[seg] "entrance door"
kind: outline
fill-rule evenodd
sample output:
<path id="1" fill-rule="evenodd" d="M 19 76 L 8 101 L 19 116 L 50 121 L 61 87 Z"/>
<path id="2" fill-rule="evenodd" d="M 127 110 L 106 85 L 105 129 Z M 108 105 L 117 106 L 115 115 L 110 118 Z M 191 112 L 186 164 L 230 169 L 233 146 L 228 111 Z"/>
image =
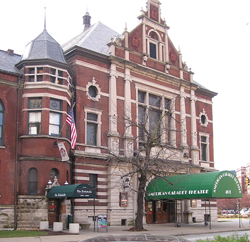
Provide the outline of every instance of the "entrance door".
<path id="1" fill-rule="evenodd" d="M 53 223 L 55 222 L 59 222 L 60 213 L 61 207 L 61 200 L 55 199 L 53 200 L 49 200 L 48 203 L 48 214 L 49 226 L 50 228 L 53 227 Z"/>
<path id="2" fill-rule="evenodd" d="M 163 221 L 162 210 L 163 210 L 162 206 L 162 202 L 159 200 L 157 201 L 155 201 L 155 212 L 156 216 L 155 217 L 155 221 L 153 222 L 158 223 L 162 223 Z"/>
<path id="3" fill-rule="evenodd" d="M 162 222 L 164 223 L 168 223 L 169 221 L 169 214 L 170 204 L 164 201 L 162 203 Z"/>
<path id="4" fill-rule="evenodd" d="M 146 201 L 146 205 L 145 203 L 147 215 L 146 218 L 146 223 L 148 224 L 152 224 L 154 222 L 153 215 L 153 201 Z"/>
<path id="5" fill-rule="evenodd" d="M 146 201 L 146 210 L 147 212 L 146 223 L 150 224 L 155 223 L 167 223 L 171 222 L 170 220 L 171 210 L 172 208 L 174 213 L 174 207 L 175 206 L 171 207 L 171 201 L 158 200 L 154 201 L 156 200 L 152 201 Z"/>

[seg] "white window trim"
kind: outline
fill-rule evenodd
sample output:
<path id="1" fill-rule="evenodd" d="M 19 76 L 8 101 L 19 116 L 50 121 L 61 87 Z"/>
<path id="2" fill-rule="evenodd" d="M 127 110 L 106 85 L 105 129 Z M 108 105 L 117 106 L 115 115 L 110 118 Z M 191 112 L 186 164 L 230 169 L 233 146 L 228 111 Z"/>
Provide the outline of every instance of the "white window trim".
<path id="1" fill-rule="evenodd" d="M 199 132 L 199 136 L 200 150 L 200 161 L 203 162 L 208 162 L 210 161 L 209 146 L 210 146 L 209 139 L 210 134 L 201 132 Z M 207 143 L 206 152 L 207 159 L 206 161 L 202 160 L 202 153 L 201 144 L 205 142 L 201 142 L 201 136 L 205 136 L 206 138 L 206 142 L 207 140 L 206 145 Z"/>
<path id="2" fill-rule="evenodd" d="M 200 112 L 199 117 L 199 122 L 201 126 L 206 127 L 208 126 L 208 116 L 205 110 L 204 111 L 204 107 L 202 112 Z M 206 119 L 204 125 L 202 122 L 202 116 L 204 115 Z"/>
<path id="3" fill-rule="evenodd" d="M 34 76 L 34 82 L 37 82 L 37 75 L 44 75 L 52 76 L 56 78 L 56 81 L 59 78 L 67 81 L 68 88 L 70 85 L 71 87 L 70 80 L 72 79 L 69 74 L 67 70 L 61 69 L 53 66 L 47 65 L 36 65 L 32 66 L 27 66 L 24 68 L 31 69 L 29 68 L 34 68 L 35 70 L 34 74 L 26 73 L 25 76 Z M 48 67 L 51 71 L 51 69 L 55 69 L 56 71 L 55 75 L 50 72 L 45 72 L 45 68 Z M 63 76 L 62 77 L 58 75 L 58 72 L 61 71 L 64 73 L 66 72 L 68 77 L 69 78 L 67 78 Z M 37 72 L 37 68 L 43 68 L 43 73 L 40 73 L 40 74 Z M 57 84 L 56 82 L 53 84 Z M 33 82 L 28 82 L 31 83 Z M 58 85 L 60 85 L 59 83 Z"/>
<path id="4" fill-rule="evenodd" d="M 101 129 L 102 121 L 101 123 L 102 110 L 92 109 L 94 108 L 89 108 L 85 107 L 84 110 L 85 117 L 84 121 L 85 125 L 85 143 L 87 146 L 87 121 L 88 123 L 87 117 L 87 113 L 92 113 L 97 115 L 97 145 L 94 147 L 100 147 L 101 145 Z"/>
<path id="5" fill-rule="evenodd" d="M 151 29 L 153 30 L 150 30 L 146 38 L 147 40 L 147 45 L 148 55 L 151 59 L 153 57 L 150 57 L 150 43 L 152 43 L 156 45 L 156 60 L 163 61 L 164 61 L 163 58 L 164 54 L 162 52 L 161 54 L 162 46 L 164 50 L 165 48 L 165 43 L 161 41 L 161 37 L 156 29 Z M 151 32 L 155 32 L 157 35 L 158 36 L 158 40 L 151 38 L 150 35 Z"/>

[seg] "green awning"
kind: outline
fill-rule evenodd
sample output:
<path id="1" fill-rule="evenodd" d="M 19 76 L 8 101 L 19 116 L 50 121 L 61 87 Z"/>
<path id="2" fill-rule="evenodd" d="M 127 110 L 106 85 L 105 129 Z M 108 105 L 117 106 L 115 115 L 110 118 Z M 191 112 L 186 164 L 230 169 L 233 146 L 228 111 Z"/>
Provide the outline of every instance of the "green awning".
<path id="1" fill-rule="evenodd" d="M 233 172 L 227 171 L 219 171 L 217 172 L 212 172 L 191 174 L 177 175 L 160 178 L 152 180 L 148 185 L 146 191 L 146 200 L 173 199 L 194 199 L 217 198 L 242 198 L 242 192 L 240 183 L 238 179 Z"/>
<path id="2" fill-rule="evenodd" d="M 91 186 L 87 184 L 73 184 L 75 185 L 71 185 L 57 186 L 52 188 L 47 194 L 47 198 L 58 198 L 56 199 L 65 198 L 95 198 L 96 196 L 96 190 Z"/>

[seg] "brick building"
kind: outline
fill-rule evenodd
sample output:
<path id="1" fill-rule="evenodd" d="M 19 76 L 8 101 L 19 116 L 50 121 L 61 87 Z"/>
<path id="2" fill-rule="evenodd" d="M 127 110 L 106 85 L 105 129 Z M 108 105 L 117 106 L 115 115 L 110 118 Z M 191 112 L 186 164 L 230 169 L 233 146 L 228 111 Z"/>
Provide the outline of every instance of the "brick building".
<path id="1" fill-rule="evenodd" d="M 93 223 L 94 211 L 94 200 L 76 198 L 72 200 L 47 199 L 45 195 L 50 181 L 55 185 L 74 184 L 88 184 L 96 188 L 97 196 L 95 203 L 96 213 L 107 214 L 110 225 L 129 224 L 133 222 L 136 212 L 136 193 L 124 187 L 120 177 L 124 175 L 121 170 L 126 169 L 126 165 L 119 168 L 110 166 L 107 160 L 111 153 L 125 157 L 133 156 L 143 145 L 143 134 L 135 127 L 127 127 L 124 117 L 137 123 L 141 121 L 140 117 L 148 118 L 148 129 L 154 128 L 154 123 L 158 122 L 162 114 L 171 113 L 163 118 L 164 126 L 169 130 L 167 134 L 161 137 L 161 143 L 165 145 L 164 151 L 174 153 L 170 160 L 182 167 L 182 171 L 169 170 L 168 174 L 196 173 L 214 171 L 212 100 L 216 93 L 205 88 L 195 81 L 192 72 L 182 60 L 182 54 L 175 47 L 168 35 L 168 27 L 161 17 L 160 4 L 159 0 L 148 0 L 146 10 L 139 15 L 140 24 L 130 32 L 126 29 L 121 35 L 100 22 L 91 25 L 89 12 L 84 17 L 84 31 L 61 47 L 44 28 L 40 35 L 28 44 L 24 55 L 20 56 L 10 51 L 0 51 L 0 216 L 0 227 L 39 227 L 38 222 L 42 219 L 53 221 L 62 221 L 66 224 L 67 215 L 73 213 L 75 222 Z M 65 124 L 66 116 L 74 102 L 74 106 L 77 135 L 76 149 L 70 149 L 70 128 Z M 204 211 L 204 201 L 199 200 L 179 203 L 182 215 L 187 205 L 192 211 L 192 216 L 202 220 Z M 70 158 L 63 161 L 57 144 L 63 144 Z M 136 176 L 128 180 L 133 189 L 137 187 Z M 121 206 L 121 192 L 126 195 L 127 205 Z M 216 208 L 213 206 L 212 216 L 215 220 Z M 161 202 L 153 205 L 163 209 Z M 168 218 L 165 222 L 174 222 Z M 170 204 L 170 210 L 175 208 Z M 160 219 L 152 222 L 164 221 Z"/>
<path id="2" fill-rule="evenodd" d="M 250 186 L 249 188 L 250 180 L 250 164 L 248 163 L 247 165 L 242 167 L 238 168 L 235 170 L 237 178 L 238 178 L 242 188 L 242 193 L 245 194 L 250 194 Z M 247 182 L 247 177 L 248 179 L 248 185 Z"/>

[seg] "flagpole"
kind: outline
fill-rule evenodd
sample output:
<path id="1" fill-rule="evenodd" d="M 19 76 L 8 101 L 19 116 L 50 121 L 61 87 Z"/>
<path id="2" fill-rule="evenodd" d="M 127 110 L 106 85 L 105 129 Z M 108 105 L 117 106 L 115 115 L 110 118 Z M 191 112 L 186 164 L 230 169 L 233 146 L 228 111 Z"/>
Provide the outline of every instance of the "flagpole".
<path id="1" fill-rule="evenodd" d="M 66 123 L 66 119 L 62 127 L 58 136 L 56 140 L 56 143 L 58 141 L 58 137 L 60 137 L 63 129 Z M 71 108 L 72 110 L 74 108 L 75 104 L 75 102 L 74 102 Z M 56 145 L 56 144 L 55 143 L 55 145 Z"/>

